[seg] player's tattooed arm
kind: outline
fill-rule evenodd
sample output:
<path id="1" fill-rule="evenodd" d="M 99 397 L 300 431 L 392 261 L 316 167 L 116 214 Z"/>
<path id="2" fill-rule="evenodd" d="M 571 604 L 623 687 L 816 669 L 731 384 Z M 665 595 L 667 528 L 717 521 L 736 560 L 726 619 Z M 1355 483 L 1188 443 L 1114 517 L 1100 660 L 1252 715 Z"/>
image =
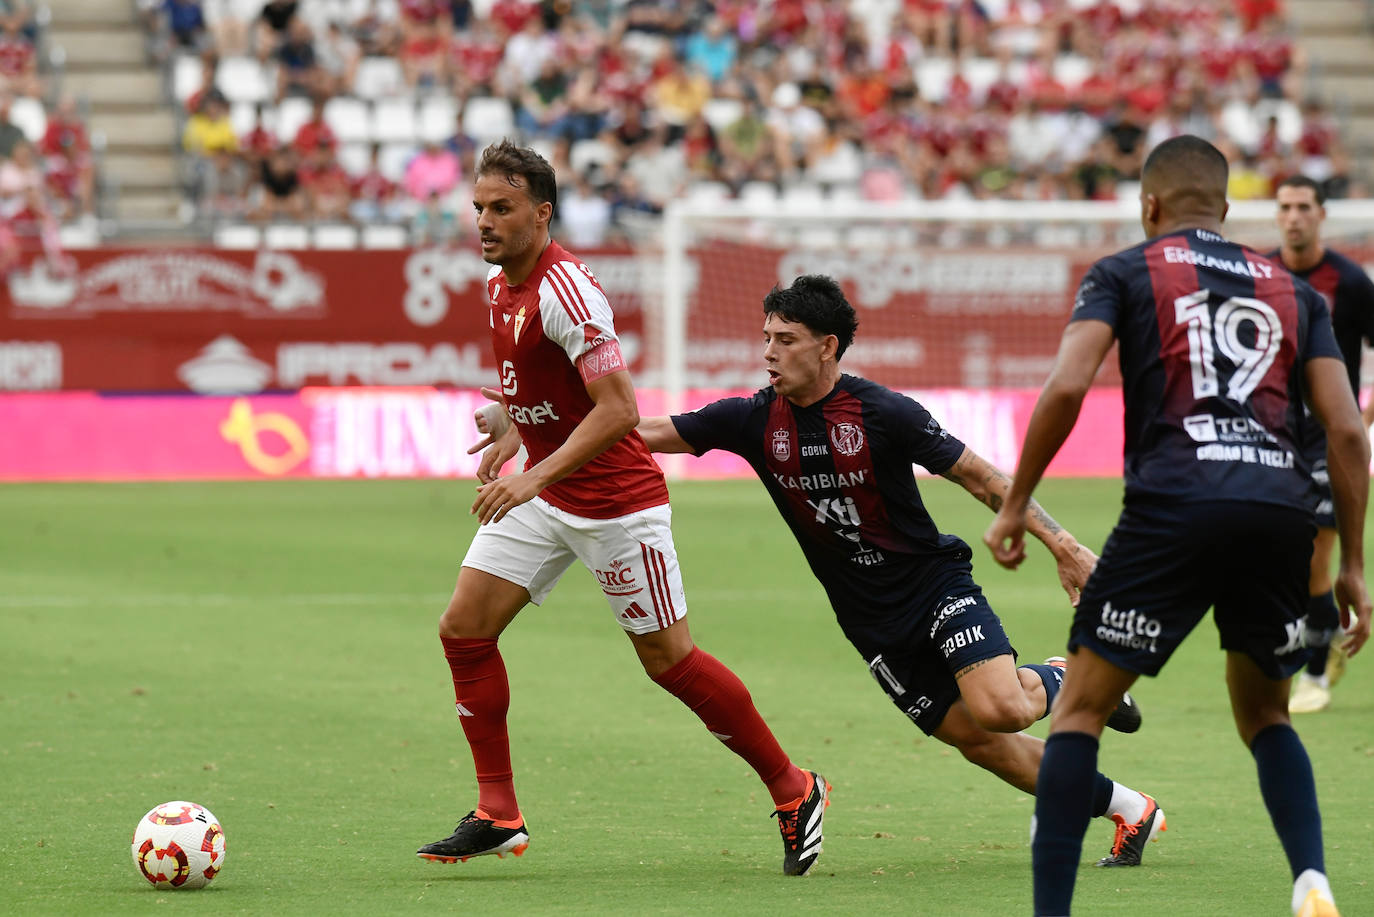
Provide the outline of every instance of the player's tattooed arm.
<path id="1" fill-rule="evenodd" d="M 1061 584 L 1076 605 L 1080 590 L 1095 566 L 1097 558 L 1094 553 L 1077 542 L 1074 536 L 1053 519 L 1035 500 L 1030 499 L 1025 515 L 1026 529 L 1044 544 L 1055 558 Z M 1000 511 L 1011 484 L 1011 477 L 966 447 L 959 459 L 943 476 L 965 488 L 970 494 L 996 512 Z"/>

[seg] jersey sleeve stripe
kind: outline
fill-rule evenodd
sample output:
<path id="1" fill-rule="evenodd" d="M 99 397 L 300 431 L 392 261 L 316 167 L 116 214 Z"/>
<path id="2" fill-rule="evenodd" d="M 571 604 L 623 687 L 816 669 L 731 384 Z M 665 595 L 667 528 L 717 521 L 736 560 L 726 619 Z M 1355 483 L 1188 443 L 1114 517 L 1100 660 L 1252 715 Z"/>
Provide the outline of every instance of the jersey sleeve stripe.
<path id="1" fill-rule="evenodd" d="M 589 320 L 590 316 L 576 289 L 575 285 L 565 272 L 560 270 L 561 265 L 555 264 L 549 268 L 547 275 L 558 299 L 563 308 L 573 320 L 574 324 L 580 324 Z"/>
<path id="2" fill-rule="evenodd" d="M 584 297 L 578 285 L 578 277 L 569 266 L 569 262 L 558 262 L 552 265 L 552 270 L 558 273 L 566 281 L 567 287 L 576 301 L 579 313 L 585 316 L 585 320 L 589 320 L 591 316 Z"/>

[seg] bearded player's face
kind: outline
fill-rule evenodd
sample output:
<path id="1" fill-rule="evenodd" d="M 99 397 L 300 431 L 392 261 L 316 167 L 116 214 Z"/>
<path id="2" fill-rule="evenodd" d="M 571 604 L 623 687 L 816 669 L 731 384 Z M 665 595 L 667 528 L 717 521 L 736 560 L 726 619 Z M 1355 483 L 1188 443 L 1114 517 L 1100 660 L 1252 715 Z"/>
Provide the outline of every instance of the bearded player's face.
<path id="1" fill-rule="evenodd" d="M 541 211 L 531 198 L 523 178 L 517 175 L 489 173 L 479 177 L 474 187 L 473 202 L 483 258 L 488 263 L 504 266 L 519 262 L 528 255 L 535 244 Z"/>

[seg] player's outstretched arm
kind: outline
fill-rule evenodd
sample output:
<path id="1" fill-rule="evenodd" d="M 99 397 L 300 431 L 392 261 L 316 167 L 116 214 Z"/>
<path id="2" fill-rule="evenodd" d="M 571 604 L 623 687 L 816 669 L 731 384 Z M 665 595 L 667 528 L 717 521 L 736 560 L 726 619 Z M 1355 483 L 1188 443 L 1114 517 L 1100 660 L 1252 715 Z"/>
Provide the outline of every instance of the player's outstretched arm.
<path id="1" fill-rule="evenodd" d="M 683 440 L 669 416 L 655 416 L 657 417 L 641 418 L 635 429 L 645 442 L 651 452 L 662 453 L 694 453 L 692 447 Z"/>
<path id="2" fill-rule="evenodd" d="M 1096 564 L 1097 556 L 1090 550 L 1078 543 L 1074 536 L 1053 519 L 1035 500 L 1030 499 L 1024 514 L 1025 528 L 1046 546 L 1055 558 L 1061 584 L 1075 606 L 1083 587 Z M 1012 483 L 1011 477 L 965 446 L 960 458 L 942 476 L 960 485 L 978 500 L 997 512 L 1001 509 Z M 1023 544 L 1018 562 L 1025 557 Z"/>
<path id="3" fill-rule="evenodd" d="M 1024 558 L 1025 515 L 1033 492 L 1048 465 L 1065 441 L 1076 422 L 1083 400 L 1115 337 L 1112 326 L 1095 318 L 1070 323 L 1064 332 L 1054 366 L 1034 408 L 1025 437 L 1017 470 L 1003 504 L 983 539 L 999 564 L 1013 570 Z"/>
<path id="4" fill-rule="evenodd" d="M 1308 360 L 1305 369 L 1312 409 L 1327 431 L 1328 469 L 1340 543 L 1340 565 L 1334 588 L 1343 626 L 1347 627 L 1351 637 L 1349 652 L 1353 656 L 1370 637 L 1371 602 L 1364 577 L 1363 558 L 1363 531 L 1369 484 L 1370 442 L 1345 375 L 1346 369 L 1339 359 L 1325 357 Z"/>
<path id="5" fill-rule="evenodd" d="M 585 389 L 595 405 L 574 429 L 562 446 L 524 472 L 497 479 L 478 488 L 478 496 L 471 509 L 481 524 L 499 520 L 511 509 L 530 500 L 546 487 L 562 479 L 622 439 L 635 427 L 639 418 L 633 385 L 627 371 L 617 371 L 588 382 Z"/>

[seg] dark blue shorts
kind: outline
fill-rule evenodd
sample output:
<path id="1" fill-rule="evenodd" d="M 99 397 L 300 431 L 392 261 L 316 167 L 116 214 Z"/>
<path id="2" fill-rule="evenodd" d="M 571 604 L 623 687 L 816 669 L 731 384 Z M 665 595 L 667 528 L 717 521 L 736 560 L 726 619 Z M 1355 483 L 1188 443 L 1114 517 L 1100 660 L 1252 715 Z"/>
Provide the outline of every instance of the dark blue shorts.
<path id="1" fill-rule="evenodd" d="M 950 708 L 961 696 L 954 674 L 976 663 L 1002 655 L 1017 656 L 1002 626 L 971 574 L 971 568 L 964 564 L 955 574 L 942 580 L 938 592 L 931 592 L 927 601 L 919 603 L 919 612 L 927 618 L 927 623 L 909 645 L 885 648 L 883 652 L 868 659 L 871 674 L 897 707 L 928 735 L 937 729 Z"/>
<path id="2" fill-rule="evenodd" d="M 1128 503 L 1102 551 L 1101 560 L 1085 587 L 1071 628 L 1069 647 L 1085 646 L 1124 670 L 1154 676 L 1211 607 L 1223 649 L 1247 654 L 1270 677 L 1278 681 L 1291 675 L 1305 662 L 1307 653 L 1301 646 L 1301 621 L 1307 610 L 1307 582 L 1315 527 L 1309 512 L 1294 508 L 1240 501 L 1157 505 Z"/>

